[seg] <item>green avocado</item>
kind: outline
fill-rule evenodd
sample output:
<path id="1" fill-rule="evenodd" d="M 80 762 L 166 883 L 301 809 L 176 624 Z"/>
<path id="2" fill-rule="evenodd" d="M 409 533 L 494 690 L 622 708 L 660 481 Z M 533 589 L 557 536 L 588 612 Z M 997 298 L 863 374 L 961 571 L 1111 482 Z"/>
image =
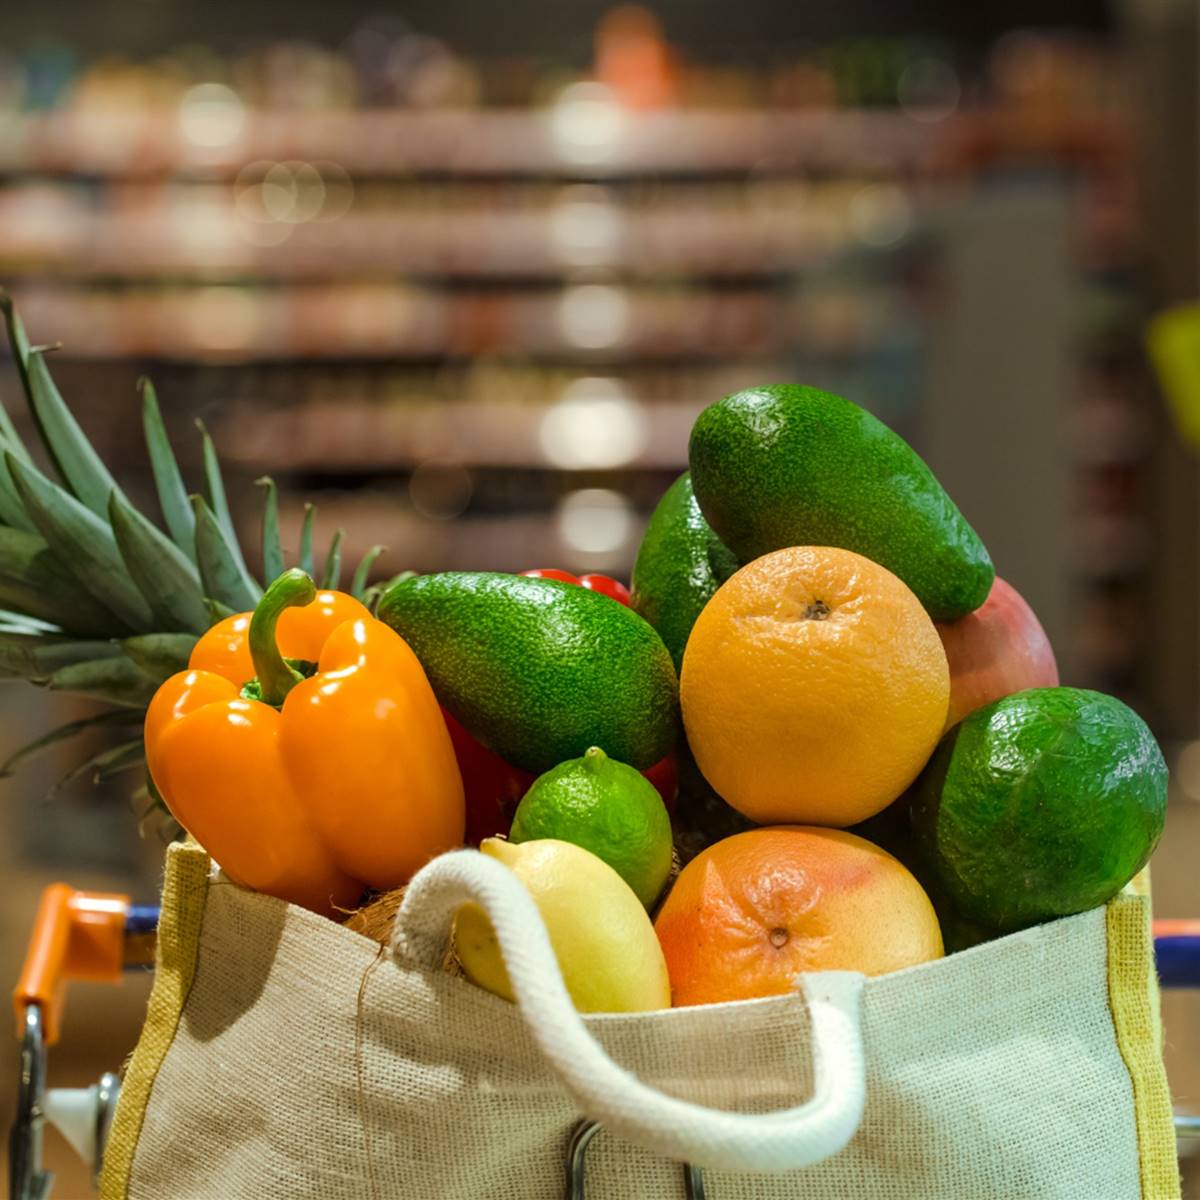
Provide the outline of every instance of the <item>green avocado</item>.
<path id="1" fill-rule="evenodd" d="M 1164 828 L 1168 771 L 1157 743 L 1141 718 L 1119 700 L 1093 691 L 1055 687 L 1030 689 L 1005 697 L 969 715 L 944 739 L 911 790 L 909 816 L 922 877 L 927 871 L 955 911 L 968 921 L 1003 932 L 1100 906 L 1121 890 L 1148 860 Z"/>
<path id="2" fill-rule="evenodd" d="M 659 632 L 673 659 L 676 669 L 680 670 L 686 641 L 699 613 L 717 589 L 738 567 L 732 552 L 718 538 L 704 518 L 694 496 L 689 473 L 685 472 L 667 490 L 649 520 L 639 550 L 632 574 L 632 607 Z"/>
<path id="3" fill-rule="evenodd" d="M 443 573 L 407 579 L 386 589 L 376 615 L 404 638 L 422 663 L 438 700 L 474 737 L 511 764 L 538 774 L 597 745 L 613 758 L 641 770 L 661 760 L 673 747 L 678 725 L 678 685 L 670 654 L 653 628 L 627 606 L 598 593 L 559 581 L 491 573 Z"/>
<path id="4" fill-rule="evenodd" d="M 738 392 L 711 405 L 699 415 L 691 433 L 689 456 L 693 488 L 704 517 L 741 563 L 785 547 L 801 545 L 833 546 L 855 551 L 886 567 L 905 582 L 936 621 L 951 621 L 974 610 L 985 601 L 995 576 L 991 559 L 979 538 L 925 464 L 907 443 L 871 414 L 843 398 L 810 387 L 781 384 Z"/>

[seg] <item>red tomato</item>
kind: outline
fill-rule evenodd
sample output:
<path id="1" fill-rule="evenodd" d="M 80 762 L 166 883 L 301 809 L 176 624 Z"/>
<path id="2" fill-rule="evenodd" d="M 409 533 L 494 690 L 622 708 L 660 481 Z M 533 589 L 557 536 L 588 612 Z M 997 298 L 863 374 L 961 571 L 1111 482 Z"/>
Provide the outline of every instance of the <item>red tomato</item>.
<path id="1" fill-rule="evenodd" d="M 630 605 L 630 591 L 624 584 L 607 576 L 596 574 L 586 574 L 578 578 L 580 585 L 588 589 L 607 596 L 626 606 Z"/>
<path id="2" fill-rule="evenodd" d="M 567 572 L 554 568 L 544 569 L 539 568 L 520 572 L 521 576 L 549 579 L 578 585 L 580 581 L 579 577 Z"/>
<path id="3" fill-rule="evenodd" d="M 562 570 L 554 569 L 532 569 L 521 572 L 522 576 L 550 579 L 578 585 L 613 599 L 626 606 L 630 605 L 630 593 L 627 587 L 619 581 L 600 574 L 586 574 L 578 577 Z"/>
<path id="4" fill-rule="evenodd" d="M 658 790 L 669 813 L 674 815 L 676 798 L 678 789 L 678 773 L 675 755 L 672 750 L 666 757 L 642 772 L 645 778 Z"/>

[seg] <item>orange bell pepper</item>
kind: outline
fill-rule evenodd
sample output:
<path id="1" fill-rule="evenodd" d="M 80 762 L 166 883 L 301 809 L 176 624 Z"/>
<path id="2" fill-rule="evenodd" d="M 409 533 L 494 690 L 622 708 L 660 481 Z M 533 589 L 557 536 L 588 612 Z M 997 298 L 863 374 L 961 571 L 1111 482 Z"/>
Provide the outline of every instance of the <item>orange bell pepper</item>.
<path id="1" fill-rule="evenodd" d="M 462 844 L 464 832 L 463 788 L 450 738 L 422 666 L 406 643 L 348 594 L 317 590 L 305 572 L 291 569 L 270 585 L 254 612 L 225 618 L 200 639 L 189 658 L 189 669 L 166 680 L 152 700 L 145 723 L 146 760 L 155 785 L 175 817 L 207 849 L 230 877 L 246 886 L 324 913 L 354 905 L 366 888 L 387 889 L 401 885 L 431 857 Z"/>

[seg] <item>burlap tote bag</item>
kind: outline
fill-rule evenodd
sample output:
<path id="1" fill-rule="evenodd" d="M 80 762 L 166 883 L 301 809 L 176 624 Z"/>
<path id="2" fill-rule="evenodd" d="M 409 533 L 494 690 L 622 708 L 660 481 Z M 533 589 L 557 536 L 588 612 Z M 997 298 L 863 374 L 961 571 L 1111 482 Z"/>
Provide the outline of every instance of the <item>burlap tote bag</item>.
<path id="1" fill-rule="evenodd" d="M 934 963 L 872 980 L 841 972 L 808 976 L 786 997 L 630 1016 L 578 1017 L 567 998 L 539 915 L 523 889 L 496 862 L 469 850 L 446 855 L 423 869 L 407 892 L 390 952 L 344 927 L 228 883 L 199 850 L 177 846 L 169 855 L 156 977 L 144 1032 L 129 1066 L 103 1166 L 102 1195 L 107 1200 L 550 1200 L 586 1193 L 588 1200 L 766 1200 L 868 1197 L 872 1200 L 1166 1200 L 1179 1195 L 1168 1091 L 1161 1060 L 1147 899 L 1129 891 L 1106 907 L 1005 938 Z M 520 1005 L 508 1004 L 443 970 L 451 914 L 467 898 L 481 902 L 493 917 Z"/>

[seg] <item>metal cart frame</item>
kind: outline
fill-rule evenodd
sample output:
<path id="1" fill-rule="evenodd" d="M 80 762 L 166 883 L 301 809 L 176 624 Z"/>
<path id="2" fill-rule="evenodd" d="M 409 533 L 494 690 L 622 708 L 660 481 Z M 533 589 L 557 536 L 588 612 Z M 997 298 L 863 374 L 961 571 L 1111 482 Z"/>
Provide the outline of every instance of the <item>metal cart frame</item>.
<path id="1" fill-rule="evenodd" d="M 45 1121 L 52 1122 L 97 1173 L 121 1082 L 115 1073 L 106 1073 L 98 1083 L 83 1089 L 46 1089 L 47 1049 L 59 1039 L 68 981 L 118 982 L 126 970 L 152 966 L 159 908 L 133 905 L 125 895 L 79 891 L 57 882 L 43 892 L 20 979 L 13 993 L 20 1053 L 16 1115 L 9 1141 L 9 1195 L 12 1200 L 48 1200 L 53 1176 L 43 1167 L 42 1144 Z"/>

